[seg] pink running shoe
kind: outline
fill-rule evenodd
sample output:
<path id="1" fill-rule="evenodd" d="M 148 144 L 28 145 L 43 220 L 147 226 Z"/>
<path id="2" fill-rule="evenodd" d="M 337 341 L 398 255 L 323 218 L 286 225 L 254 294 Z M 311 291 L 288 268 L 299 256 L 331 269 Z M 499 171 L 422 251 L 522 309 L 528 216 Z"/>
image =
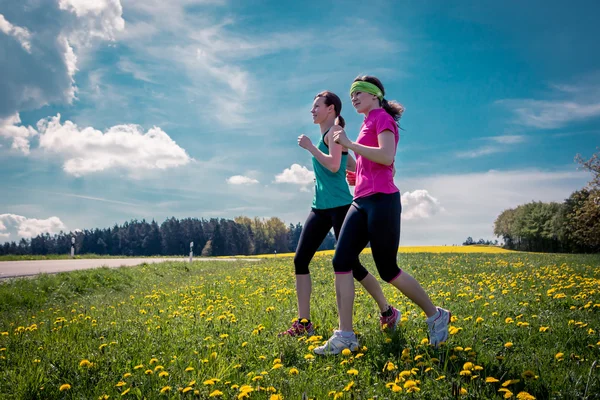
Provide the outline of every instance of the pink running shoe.
<path id="1" fill-rule="evenodd" d="M 395 308 L 391 306 L 390 307 L 393 313 L 389 316 L 384 316 L 380 315 L 380 325 L 382 329 L 392 332 L 396 329 L 399 324 L 401 319 L 401 315 L 400 311 Z"/>
<path id="2" fill-rule="evenodd" d="M 297 320 L 293 322 L 292 327 L 285 331 L 279 333 L 278 335 L 279 337 L 286 336 L 294 337 L 306 335 L 306 336 L 310 336 L 314 335 L 314 330 L 312 322 L 309 322 L 308 325 L 304 325 Z"/>

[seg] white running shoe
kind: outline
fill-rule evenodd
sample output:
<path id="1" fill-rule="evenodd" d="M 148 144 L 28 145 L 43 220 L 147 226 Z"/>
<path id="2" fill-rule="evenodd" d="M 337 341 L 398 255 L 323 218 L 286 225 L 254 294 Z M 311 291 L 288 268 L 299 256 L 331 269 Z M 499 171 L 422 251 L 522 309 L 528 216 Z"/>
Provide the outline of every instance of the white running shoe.
<path id="1" fill-rule="evenodd" d="M 431 317 L 434 319 L 430 320 L 428 318 L 427 322 L 429 329 L 429 336 L 430 342 L 433 346 L 438 347 L 440 343 L 445 342 L 448 338 L 448 331 L 451 318 L 451 312 L 443 308 L 437 307 L 438 313 Z"/>
<path id="2" fill-rule="evenodd" d="M 358 349 L 359 345 L 356 336 L 352 334 L 352 337 L 343 337 L 340 330 L 335 330 L 333 335 L 329 338 L 325 344 L 321 346 L 314 349 L 314 353 L 321 355 L 335 355 L 341 353 L 344 349 L 348 349 L 354 351 Z"/>

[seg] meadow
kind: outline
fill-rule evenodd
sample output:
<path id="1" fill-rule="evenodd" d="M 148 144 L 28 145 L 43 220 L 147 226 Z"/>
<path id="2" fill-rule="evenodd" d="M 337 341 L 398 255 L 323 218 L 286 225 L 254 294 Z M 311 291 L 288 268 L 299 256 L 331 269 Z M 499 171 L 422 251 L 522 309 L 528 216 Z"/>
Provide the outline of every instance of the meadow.
<path id="1" fill-rule="evenodd" d="M 329 337 L 337 321 L 330 254 L 320 254 L 311 265 L 313 280 L 312 320 L 317 324 L 316 336 L 308 338 L 278 338 L 277 333 L 288 328 L 297 313 L 292 258 L 280 256 L 257 262 L 171 262 L 116 269 L 103 268 L 4 281 L 0 286 L 0 399 L 178 399 L 182 398 L 263 399 L 498 399 L 600 399 L 600 256 L 515 253 L 407 253 L 399 254 L 399 264 L 421 282 L 436 304 L 453 311 L 449 342 L 437 349 L 428 345 L 423 312 L 389 285 L 383 285 L 387 299 L 403 313 L 401 327 L 392 334 L 380 330 L 377 307 L 360 285 L 356 285 L 355 328 L 362 348 L 354 353 L 325 357 L 314 355 L 312 349 Z M 370 272 L 376 271 L 371 255 L 361 256 Z"/>

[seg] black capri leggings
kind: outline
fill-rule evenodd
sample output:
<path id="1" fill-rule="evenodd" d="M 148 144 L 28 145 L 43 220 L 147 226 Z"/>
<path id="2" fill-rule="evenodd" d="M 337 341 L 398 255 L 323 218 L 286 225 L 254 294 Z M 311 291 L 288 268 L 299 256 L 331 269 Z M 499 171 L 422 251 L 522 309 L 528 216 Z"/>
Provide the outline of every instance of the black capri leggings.
<path id="1" fill-rule="evenodd" d="M 317 250 L 325 238 L 327 234 L 333 226 L 335 238 L 339 238 L 341 228 L 347 213 L 350 205 L 328 209 L 312 209 L 303 227 L 294 258 L 295 274 L 300 275 L 309 274 L 309 264 Z M 355 259 L 352 265 L 348 265 L 348 272 L 352 271 L 353 275 L 356 280 L 361 281 L 367 276 L 368 272 L 360 263 L 359 258 Z"/>
<path id="2" fill-rule="evenodd" d="M 380 276 L 385 282 L 390 282 L 402 273 L 397 264 L 397 257 L 400 235 L 400 224 L 401 208 L 400 193 L 396 192 L 391 194 L 378 193 L 355 200 L 348 211 L 339 236 L 333 261 L 334 273 L 348 273 L 359 259 L 359 255 L 370 241 L 373 258 Z"/>

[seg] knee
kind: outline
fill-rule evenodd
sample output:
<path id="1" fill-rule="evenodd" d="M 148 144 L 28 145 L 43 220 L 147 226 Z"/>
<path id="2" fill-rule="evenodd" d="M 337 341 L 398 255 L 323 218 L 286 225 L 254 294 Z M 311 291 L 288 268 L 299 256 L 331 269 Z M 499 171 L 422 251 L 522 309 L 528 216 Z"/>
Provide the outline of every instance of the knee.
<path id="1" fill-rule="evenodd" d="M 310 273 L 309 270 L 309 265 L 310 261 L 308 261 L 297 255 L 294 258 L 295 275 L 305 275 Z"/>
<path id="2" fill-rule="evenodd" d="M 359 282 L 366 278 L 367 274 L 368 276 L 368 271 L 359 263 L 355 266 L 352 271 L 354 279 Z"/>
<path id="3" fill-rule="evenodd" d="M 332 261 L 334 272 L 338 273 L 342 273 L 351 271 L 352 269 L 352 263 L 344 253 L 338 252 L 336 252 L 334 256 Z"/>
<path id="4" fill-rule="evenodd" d="M 380 276 L 382 280 L 389 283 L 396 279 L 397 277 L 401 275 L 402 271 L 399 267 L 395 266 L 395 268 L 391 268 L 380 271 Z"/>

